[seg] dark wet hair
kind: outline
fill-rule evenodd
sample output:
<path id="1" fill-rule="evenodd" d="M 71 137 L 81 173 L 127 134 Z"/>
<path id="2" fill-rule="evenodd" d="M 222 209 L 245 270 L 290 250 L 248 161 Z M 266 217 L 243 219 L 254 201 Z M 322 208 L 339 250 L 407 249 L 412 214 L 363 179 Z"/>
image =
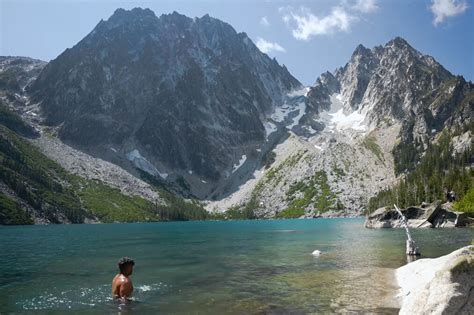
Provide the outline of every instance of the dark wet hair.
<path id="1" fill-rule="evenodd" d="M 134 260 L 128 257 L 121 257 L 118 262 L 118 266 L 121 272 L 123 272 L 125 267 L 128 265 L 130 265 L 134 266 L 135 263 Z"/>

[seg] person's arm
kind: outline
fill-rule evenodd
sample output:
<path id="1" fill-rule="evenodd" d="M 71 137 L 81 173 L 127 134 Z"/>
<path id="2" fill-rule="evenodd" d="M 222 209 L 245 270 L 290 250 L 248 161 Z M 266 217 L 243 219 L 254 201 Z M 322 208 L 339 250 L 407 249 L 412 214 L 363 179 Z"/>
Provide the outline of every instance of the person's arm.
<path id="1" fill-rule="evenodd" d="M 131 297 L 133 288 L 131 282 L 128 280 L 127 280 L 123 282 L 120 287 L 120 296 L 121 298 L 125 298 L 127 299 Z"/>

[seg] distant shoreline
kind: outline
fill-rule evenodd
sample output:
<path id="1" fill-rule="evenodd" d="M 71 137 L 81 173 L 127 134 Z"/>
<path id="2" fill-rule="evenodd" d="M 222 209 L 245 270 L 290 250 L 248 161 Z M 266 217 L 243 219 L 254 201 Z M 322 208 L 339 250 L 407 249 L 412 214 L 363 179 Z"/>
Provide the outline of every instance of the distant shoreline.
<path id="1" fill-rule="evenodd" d="M 15 226 L 35 226 L 74 225 L 95 225 L 118 224 L 144 224 L 151 223 L 149 224 L 158 223 L 162 223 L 185 222 L 220 222 L 243 221 L 267 221 L 290 220 L 304 220 L 327 219 L 363 219 L 365 216 L 334 216 L 332 217 L 303 218 L 268 218 L 246 219 L 217 219 L 195 220 L 180 220 L 144 221 L 122 222 L 104 222 L 96 221 L 92 222 L 76 223 L 48 223 L 26 224 L 22 224 L 0 225 L 0 227 Z"/>

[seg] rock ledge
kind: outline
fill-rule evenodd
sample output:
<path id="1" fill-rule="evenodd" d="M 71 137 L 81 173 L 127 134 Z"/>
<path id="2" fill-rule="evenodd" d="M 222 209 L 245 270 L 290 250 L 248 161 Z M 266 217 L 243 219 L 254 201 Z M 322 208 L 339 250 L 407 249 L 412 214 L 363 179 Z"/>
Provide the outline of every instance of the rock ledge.
<path id="1" fill-rule="evenodd" d="M 462 212 L 457 212 L 453 211 L 451 203 L 441 204 L 440 200 L 430 204 L 423 204 L 419 207 L 410 207 L 400 210 L 406 218 L 409 228 L 440 228 L 461 227 L 470 226 L 474 220 Z M 378 209 L 368 216 L 365 222 L 365 228 L 399 228 L 403 227 L 399 216 L 395 209 L 384 207 Z"/>
<path id="2" fill-rule="evenodd" d="M 474 245 L 464 247 L 449 254 L 435 259 L 421 259 L 401 267 L 396 270 L 396 278 L 401 291 L 398 296 L 401 300 L 401 305 L 400 314 L 471 314 L 474 309 Z"/>

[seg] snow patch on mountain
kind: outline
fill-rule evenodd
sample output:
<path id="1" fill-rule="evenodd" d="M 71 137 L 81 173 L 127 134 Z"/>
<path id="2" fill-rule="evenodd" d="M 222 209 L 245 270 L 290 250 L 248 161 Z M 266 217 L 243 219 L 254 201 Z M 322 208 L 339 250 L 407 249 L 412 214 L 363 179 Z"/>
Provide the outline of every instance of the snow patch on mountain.
<path id="1" fill-rule="evenodd" d="M 294 90 L 288 93 L 287 94 L 288 97 L 295 97 L 306 96 L 310 89 L 310 87 L 302 87 L 304 88 Z"/>
<path id="2" fill-rule="evenodd" d="M 277 131 L 277 126 L 273 123 L 271 121 L 267 121 L 263 123 L 265 130 L 266 134 L 266 138 L 267 137 L 274 132 Z"/>
<path id="3" fill-rule="evenodd" d="M 279 122 L 280 123 L 284 121 L 290 112 L 294 111 L 293 110 L 288 104 L 284 104 L 283 106 L 275 108 L 275 110 L 271 117 L 275 122 Z"/>
<path id="4" fill-rule="evenodd" d="M 313 135 L 319 132 L 315 130 L 310 126 L 303 126 L 303 128 L 307 130 L 311 135 Z"/>
<path id="5" fill-rule="evenodd" d="M 349 113 L 344 109 L 342 94 L 336 93 L 330 96 L 331 104 L 329 111 L 323 111 L 320 115 L 319 121 L 324 123 L 329 131 L 333 130 L 340 131 L 348 130 L 350 129 L 362 132 L 366 132 L 368 130 L 368 126 L 364 122 L 367 116 L 358 110 L 353 111 Z"/>
<path id="6" fill-rule="evenodd" d="M 300 120 L 306 113 L 306 103 L 304 102 L 299 102 L 296 107 L 294 111 L 296 111 L 297 109 L 298 113 L 297 116 L 293 118 L 293 120 L 291 124 L 287 126 L 287 129 L 291 130 L 294 127 L 299 124 Z"/>
<path id="7" fill-rule="evenodd" d="M 332 116 L 331 123 L 337 130 L 354 129 L 354 130 L 365 131 L 367 127 L 363 123 L 365 116 L 355 111 L 347 115 L 344 114 L 343 109 L 341 109 L 335 113 L 331 113 L 328 115 Z"/>
<path id="8" fill-rule="evenodd" d="M 289 124 L 285 127 L 290 130 L 295 126 L 299 124 L 300 120 L 306 113 L 306 101 L 299 101 L 291 104 L 287 103 L 279 107 L 276 107 L 274 112 L 270 117 L 274 122 L 278 123 L 282 123 Z M 277 130 L 273 123 L 267 121 L 264 125 L 267 133 L 267 136 Z"/>
<path id="9" fill-rule="evenodd" d="M 234 164 L 233 168 L 232 173 L 236 172 L 246 161 L 247 160 L 247 156 L 246 155 L 242 155 L 242 156 L 238 163 L 236 164 Z"/>
<path id="10" fill-rule="evenodd" d="M 153 164 L 152 164 L 145 158 L 140 154 L 139 150 L 135 149 L 126 154 L 128 160 L 132 162 L 132 163 L 135 167 L 155 176 L 157 175 L 165 179 L 168 177 L 168 174 L 159 172 Z"/>

